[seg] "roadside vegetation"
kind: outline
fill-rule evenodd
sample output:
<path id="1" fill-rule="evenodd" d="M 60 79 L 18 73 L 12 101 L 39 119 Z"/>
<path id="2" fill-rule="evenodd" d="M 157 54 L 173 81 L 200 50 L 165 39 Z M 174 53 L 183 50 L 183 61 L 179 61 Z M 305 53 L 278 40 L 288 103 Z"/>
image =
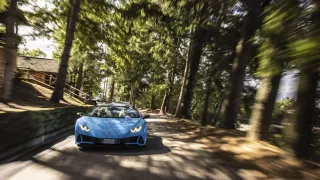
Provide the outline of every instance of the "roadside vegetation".
<path id="1" fill-rule="evenodd" d="M 197 120 L 203 125 L 212 125 L 226 129 L 236 129 L 242 124 L 248 124 L 247 141 L 271 141 L 292 152 L 297 158 L 311 158 L 319 153 L 319 120 L 317 110 L 319 94 L 318 89 L 320 54 L 320 0 L 314 0 L 182 0 L 133 0 L 129 1 L 117 0 L 50 0 L 42 3 L 38 0 L 0 0 L 1 15 L 1 38 L 2 46 L 0 56 L 0 98 L 7 103 L 12 97 L 12 86 L 16 70 L 16 53 L 27 54 L 29 50 L 18 50 L 18 45 L 23 42 L 16 29 L 21 26 L 29 26 L 35 30 L 30 35 L 36 38 L 45 37 L 53 40 L 57 44 L 53 57 L 60 62 L 60 66 L 56 84 L 50 100 L 56 103 L 62 100 L 66 82 L 94 97 L 100 96 L 111 101 L 128 101 L 134 106 L 141 108 L 160 109 L 160 114 L 171 114 L 178 118 Z M 282 74 L 293 71 L 298 72 L 297 98 L 276 101 Z M 41 52 L 31 52 L 42 57 Z M 104 91 L 101 87 L 102 82 L 106 87 Z"/>

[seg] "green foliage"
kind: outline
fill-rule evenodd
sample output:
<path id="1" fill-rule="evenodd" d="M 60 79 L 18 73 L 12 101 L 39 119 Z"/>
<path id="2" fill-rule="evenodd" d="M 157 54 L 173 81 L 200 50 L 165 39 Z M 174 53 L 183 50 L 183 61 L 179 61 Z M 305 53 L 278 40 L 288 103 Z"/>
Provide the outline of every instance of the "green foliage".
<path id="1" fill-rule="evenodd" d="M 299 26 L 295 27 L 296 35 L 292 39 L 289 46 L 290 50 L 289 54 L 292 58 L 291 65 L 295 67 L 301 68 L 307 65 L 311 65 L 315 67 L 315 69 L 320 67 L 319 61 L 320 55 L 319 57 L 320 43 L 320 34 L 319 30 L 320 24 L 319 16 L 320 12 L 319 2 L 315 1 L 312 3 L 307 1 L 302 3 L 303 7 L 304 7 L 301 11 L 299 19 Z"/>
<path id="2" fill-rule="evenodd" d="M 0 12 L 1 12 L 5 11 L 8 5 L 8 1 L 6 0 L 0 0 Z"/>
<path id="3" fill-rule="evenodd" d="M 296 105 L 296 100 L 293 98 L 287 98 L 277 101 L 274 108 L 273 117 L 277 119 L 277 118 L 282 117 L 290 110 L 294 110 L 294 109 Z"/>
<path id="4" fill-rule="evenodd" d="M 193 118 L 200 118 L 202 110 L 206 84 L 208 77 L 214 78 L 213 92 L 210 98 L 209 114 L 214 114 L 216 105 L 220 100 L 228 83 L 228 78 L 235 52 L 235 48 L 240 36 L 240 27 L 243 16 L 247 11 L 247 1 L 227 0 L 212 1 L 182 0 L 173 1 L 167 0 L 141 0 L 127 1 L 99 0 L 93 1 L 83 0 L 69 64 L 69 73 L 75 80 L 79 77 L 78 73 L 80 64 L 84 65 L 84 76 L 82 88 L 87 92 L 97 94 L 101 92 L 101 80 L 107 76 L 115 77 L 117 84 L 115 96 L 124 101 L 128 101 L 130 94 L 130 83 L 136 82 L 136 98 L 137 104 L 142 106 L 150 104 L 152 94 L 156 96 L 157 107 L 160 107 L 163 97 L 169 86 L 168 76 L 175 62 L 177 63 L 176 77 L 174 81 L 174 92 L 170 106 L 174 109 L 179 93 L 183 76 L 184 66 L 187 58 L 190 39 L 196 26 L 201 26 L 210 32 L 206 40 L 206 45 L 203 52 L 194 93 L 194 107 Z M 312 27 L 308 18 L 313 12 L 313 7 L 308 5 L 306 1 L 284 0 L 278 0 L 271 3 L 264 13 L 263 25 L 255 37 L 256 42 L 251 53 L 259 53 L 258 57 L 252 60 L 246 70 L 246 78 L 248 82 L 254 79 L 254 73 L 259 76 L 282 73 L 283 68 L 280 63 L 291 64 L 287 68 L 296 67 L 303 62 L 318 59 L 317 49 L 318 39 L 309 37 L 301 34 L 307 34 L 311 31 Z M 47 6 L 39 7 L 35 1 L 29 3 L 32 10 L 25 13 L 31 26 L 36 29 L 35 36 L 45 36 L 54 39 L 57 45 L 54 55 L 54 59 L 60 59 L 63 47 L 69 6 L 68 0 L 46 1 Z M 249 116 L 255 93 L 255 87 L 245 84 L 242 94 L 240 120 Z M 257 58 L 260 66 L 257 72 Z M 288 48 L 283 44 L 289 44 Z M 305 13 L 300 13 L 301 9 Z"/>
<path id="5" fill-rule="evenodd" d="M 293 59 L 292 63 L 294 63 L 298 65 L 298 66 L 302 66 L 308 63 L 311 63 L 315 65 L 319 65 L 320 54 L 319 53 L 320 40 L 320 36 L 317 38 L 310 38 L 300 39 L 295 41 L 290 44 L 290 47 L 292 51 L 291 54 L 294 59 Z"/>
<path id="6" fill-rule="evenodd" d="M 260 43 L 259 52 L 259 68 L 256 74 L 259 76 L 265 76 L 281 74 L 283 71 L 284 63 L 287 63 L 290 58 L 288 45 L 292 40 L 292 36 L 295 35 L 295 28 L 297 24 L 296 20 L 299 15 L 298 0 L 278 0 L 268 7 L 265 13 L 266 15 L 262 28 L 257 35 L 259 39 Z"/>
<path id="7" fill-rule="evenodd" d="M 37 57 L 45 57 L 47 56 L 44 52 L 39 49 L 33 49 L 31 50 L 27 48 L 22 48 L 24 49 L 19 49 L 18 54 L 18 55 L 22 56 Z"/>

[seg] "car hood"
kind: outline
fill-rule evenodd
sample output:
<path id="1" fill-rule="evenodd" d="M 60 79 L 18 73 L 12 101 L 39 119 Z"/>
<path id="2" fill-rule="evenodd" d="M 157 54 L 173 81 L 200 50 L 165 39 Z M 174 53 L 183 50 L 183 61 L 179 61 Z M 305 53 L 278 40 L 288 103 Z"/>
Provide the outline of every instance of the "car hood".
<path id="1" fill-rule="evenodd" d="M 78 122 L 81 123 L 81 122 L 86 125 L 90 128 L 90 132 L 94 137 L 103 138 L 119 138 L 127 136 L 132 135 L 131 130 L 130 132 L 131 129 L 144 124 L 145 120 L 141 118 L 105 118 L 91 117 L 85 116 L 80 119 L 82 120 Z"/>

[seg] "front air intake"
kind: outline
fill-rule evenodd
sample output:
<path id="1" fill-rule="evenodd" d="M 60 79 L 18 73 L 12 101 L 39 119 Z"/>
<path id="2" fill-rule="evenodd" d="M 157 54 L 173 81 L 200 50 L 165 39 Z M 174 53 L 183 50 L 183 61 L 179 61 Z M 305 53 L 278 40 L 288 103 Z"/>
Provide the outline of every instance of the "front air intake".
<path id="1" fill-rule="evenodd" d="M 81 142 L 81 137 L 82 136 L 78 135 L 76 140 L 77 142 Z"/>
<path id="2" fill-rule="evenodd" d="M 137 143 L 139 137 L 137 136 L 133 136 L 135 137 L 131 137 L 120 139 L 120 144 L 133 143 Z"/>
<path id="3" fill-rule="evenodd" d="M 94 137 L 83 135 L 81 135 L 82 139 L 82 141 L 89 142 L 99 142 L 99 139 Z"/>
<path id="4" fill-rule="evenodd" d="M 140 135 L 139 138 L 138 143 L 140 144 L 144 144 L 144 141 L 142 137 Z"/>

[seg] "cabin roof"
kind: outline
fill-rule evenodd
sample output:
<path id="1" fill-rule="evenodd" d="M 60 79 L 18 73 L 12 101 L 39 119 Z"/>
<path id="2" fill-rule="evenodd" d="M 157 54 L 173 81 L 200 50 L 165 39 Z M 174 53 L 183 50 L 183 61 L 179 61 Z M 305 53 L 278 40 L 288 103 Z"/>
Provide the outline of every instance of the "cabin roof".
<path id="1" fill-rule="evenodd" d="M 58 73 L 59 67 L 59 63 L 52 59 L 44 58 L 32 57 L 22 56 L 18 56 L 17 61 L 17 68 L 20 69 L 31 69 L 35 71 L 45 72 L 50 73 Z"/>

